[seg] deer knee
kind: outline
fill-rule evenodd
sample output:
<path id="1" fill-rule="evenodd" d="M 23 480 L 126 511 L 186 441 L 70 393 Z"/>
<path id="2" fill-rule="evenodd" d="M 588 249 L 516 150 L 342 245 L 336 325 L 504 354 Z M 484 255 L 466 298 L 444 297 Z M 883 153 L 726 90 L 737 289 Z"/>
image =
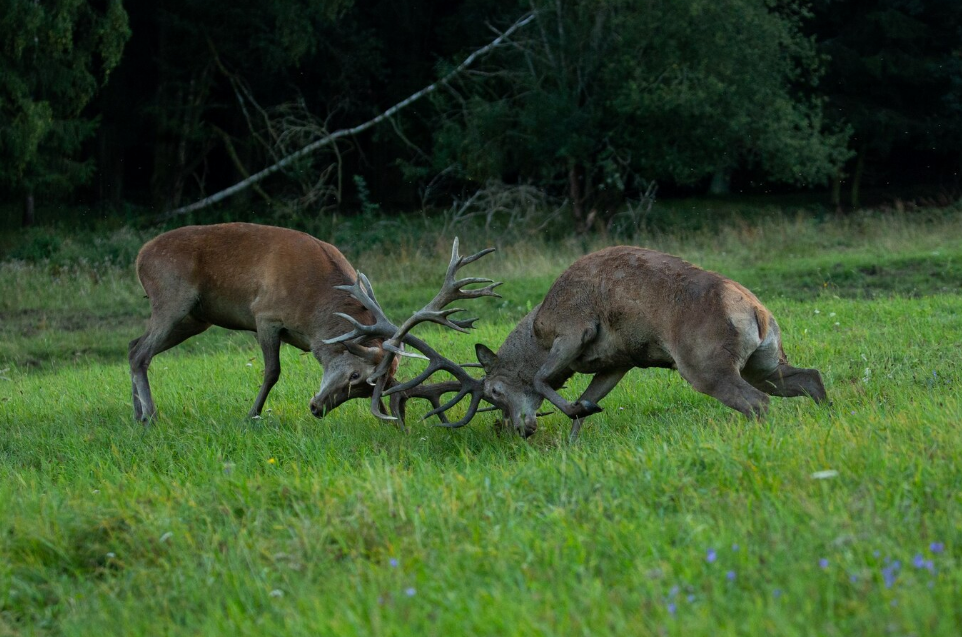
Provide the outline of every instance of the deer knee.
<path id="1" fill-rule="evenodd" d="M 144 337 L 132 340 L 129 345 L 128 356 L 129 365 L 132 371 L 145 371 L 149 365 L 150 359 L 150 353 L 144 345 Z"/>

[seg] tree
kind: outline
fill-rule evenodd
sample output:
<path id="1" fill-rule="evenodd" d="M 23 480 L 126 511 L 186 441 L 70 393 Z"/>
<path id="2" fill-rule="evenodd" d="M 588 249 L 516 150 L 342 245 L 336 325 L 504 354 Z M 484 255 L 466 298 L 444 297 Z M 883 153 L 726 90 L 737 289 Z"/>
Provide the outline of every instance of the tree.
<path id="1" fill-rule="evenodd" d="M 104 105 L 109 114 L 102 134 L 111 144 L 117 136 L 129 141 L 128 147 L 113 148 L 113 155 L 125 152 L 133 145 L 149 182 L 143 185 L 156 209 L 177 207 L 188 191 L 205 191 L 209 180 L 226 178 L 219 166 L 234 166 L 223 151 L 227 139 L 240 160 L 250 160 L 260 151 L 249 130 L 247 117 L 257 118 L 240 104 L 233 79 L 242 80 L 253 94 L 270 106 L 304 97 L 319 111 L 338 109 L 336 98 L 351 81 L 353 60 L 345 54 L 345 65 L 319 69 L 330 79 L 323 88 L 329 88 L 324 105 L 315 105 L 313 87 L 303 79 L 316 73 L 309 65 L 344 36 L 335 25 L 354 0 L 159 0 L 133 3 L 129 8 L 132 21 L 138 26 L 127 57 L 118 71 L 124 82 L 109 88 L 117 96 Z M 363 36 L 353 43 L 356 60 L 366 60 L 368 47 Z M 115 184 L 123 178 L 123 163 L 115 160 L 108 162 L 117 173 L 109 179 Z M 338 84 L 342 73 L 348 77 Z M 131 122 L 130 111 L 137 113 Z"/>
<path id="2" fill-rule="evenodd" d="M 814 43 L 799 30 L 806 13 L 794 1 L 728 0 L 532 0 L 540 26 L 535 37 L 519 41 L 474 83 L 462 85 L 460 93 L 439 102 L 444 124 L 437 127 L 434 169 L 455 166 L 466 179 L 481 181 L 491 178 L 532 180 L 564 189 L 571 203 L 576 231 L 584 231 L 596 220 L 609 219 L 623 193 L 649 180 L 664 180 L 683 185 L 700 182 L 720 172 L 723 176 L 737 167 L 752 167 L 772 180 L 805 186 L 824 183 L 846 157 L 844 130 L 828 131 L 823 122 L 821 101 L 809 96 L 820 71 Z"/>
<path id="3" fill-rule="evenodd" d="M 959 35 L 962 30 L 962 4 L 954 0 L 874 0 L 862 3 L 853 3 L 836 0 L 817 0 L 812 28 L 819 41 L 819 49 L 829 60 L 822 86 L 828 98 L 827 112 L 837 120 L 849 123 L 853 127 L 854 164 L 850 169 L 850 205 L 859 206 L 861 184 L 868 173 L 878 184 L 898 177 L 898 172 L 913 171 L 912 181 L 933 181 L 938 175 L 913 170 L 914 166 L 949 165 L 953 174 L 958 175 L 962 137 L 962 118 L 958 98 L 962 77 L 962 48 Z M 836 185 L 836 203 L 840 204 L 840 183 L 844 176 L 839 173 Z"/>
<path id="4" fill-rule="evenodd" d="M 36 0 L 7 0 L 0 21 L 0 187 L 20 193 L 25 197 L 24 226 L 34 223 L 33 201 L 35 191 L 68 192 L 90 179 L 93 169 L 92 161 L 76 158 L 81 145 L 95 130 L 96 120 L 82 116 L 82 111 L 119 61 L 129 33 L 126 15 L 119 0 L 54 0 L 42 3 Z"/>

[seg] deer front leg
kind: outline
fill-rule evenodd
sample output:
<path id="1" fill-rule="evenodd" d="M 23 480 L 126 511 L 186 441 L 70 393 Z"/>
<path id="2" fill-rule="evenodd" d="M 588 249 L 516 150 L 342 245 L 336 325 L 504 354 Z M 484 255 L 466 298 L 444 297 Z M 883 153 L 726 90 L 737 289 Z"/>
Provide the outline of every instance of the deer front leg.
<path id="1" fill-rule="evenodd" d="M 281 343 L 280 336 L 280 325 L 272 323 L 264 322 L 257 325 L 257 338 L 261 347 L 264 358 L 264 377 L 262 385 L 248 416 L 254 418 L 260 415 L 269 393 L 280 377 L 281 370 L 279 352 Z"/>
<path id="2" fill-rule="evenodd" d="M 579 335 L 575 337 L 563 335 L 556 338 L 546 359 L 542 366 L 534 376 L 533 383 L 535 390 L 571 419 L 587 416 L 602 411 L 599 406 L 589 399 L 581 399 L 576 403 L 569 402 L 565 399 L 554 389 L 552 381 L 559 378 L 564 379 L 570 376 L 570 366 L 579 356 L 587 343 L 591 341 L 597 334 L 597 326 L 590 326 Z"/>
<path id="3" fill-rule="evenodd" d="M 616 370 L 596 374 L 588 386 L 579 398 L 578 404 L 595 404 L 603 398 L 617 385 L 627 372 L 629 370 Z M 587 416 L 573 418 L 571 430 L 569 436 L 569 443 L 573 443 L 577 438 L 580 433 L 582 422 Z"/>

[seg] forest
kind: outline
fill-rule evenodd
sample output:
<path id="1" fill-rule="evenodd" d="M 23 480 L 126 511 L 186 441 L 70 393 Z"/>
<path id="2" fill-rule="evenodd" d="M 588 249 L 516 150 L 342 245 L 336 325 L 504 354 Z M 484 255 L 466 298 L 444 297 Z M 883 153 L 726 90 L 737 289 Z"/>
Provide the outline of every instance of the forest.
<path id="1" fill-rule="evenodd" d="M 626 203 L 698 195 L 810 193 L 821 207 L 841 211 L 898 200 L 940 206 L 958 198 L 962 137 L 962 5 L 952 0 L 245 0 L 44 0 L 5 0 L 0 26 L 0 186 L 11 227 L 44 222 L 44 214 L 112 219 L 156 218 L 236 184 L 316 141 L 368 121 L 435 82 L 431 92 L 359 133 L 340 137 L 229 198 L 236 215 L 291 224 L 331 212 L 380 211 L 389 215 L 449 207 L 483 192 L 518 198 L 528 193 L 566 212 L 557 218 L 571 234 L 603 229 Z M 514 26 L 518 27 L 464 69 L 457 65 Z"/>

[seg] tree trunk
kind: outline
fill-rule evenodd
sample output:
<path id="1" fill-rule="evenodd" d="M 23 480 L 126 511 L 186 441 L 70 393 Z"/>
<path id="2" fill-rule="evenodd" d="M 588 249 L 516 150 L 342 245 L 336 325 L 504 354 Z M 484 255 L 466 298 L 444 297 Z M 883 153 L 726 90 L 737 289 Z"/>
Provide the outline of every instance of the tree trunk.
<path id="1" fill-rule="evenodd" d="M 852 180 L 850 204 L 853 210 L 857 210 L 859 206 L 860 186 L 864 171 L 865 157 L 865 152 L 864 147 L 860 147 L 857 155 L 855 171 Z"/>
<path id="2" fill-rule="evenodd" d="M 575 233 L 580 234 L 584 232 L 584 197 L 582 189 L 581 180 L 583 169 L 579 164 L 572 162 L 568 170 L 569 193 L 572 203 L 572 217 Z"/>
<path id="3" fill-rule="evenodd" d="M 844 177 L 840 169 L 835 175 L 832 180 L 831 203 L 834 206 L 836 214 L 840 214 L 842 212 L 841 199 L 841 189 L 843 178 Z"/>
<path id="4" fill-rule="evenodd" d="M 729 169 L 725 168 L 719 168 L 714 173 L 709 188 L 709 195 L 715 195 L 722 196 L 730 194 L 730 181 L 731 175 Z"/>
<path id="5" fill-rule="evenodd" d="M 119 140 L 116 126 L 111 123 L 103 123 L 99 132 L 99 155 L 98 168 L 99 174 L 98 193 L 101 204 L 116 209 L 120 207 L 122 202 L 124 175 L 124 148 Z"/>
<path id="6" fill-rule="evenodd" d="M 26 194 L 24 201 L 24 206 L 22 220 L 22 227 L 25 228 L 32 227 L 35 223 L 35 213 L 34 196 L 32 190 Z"/>

